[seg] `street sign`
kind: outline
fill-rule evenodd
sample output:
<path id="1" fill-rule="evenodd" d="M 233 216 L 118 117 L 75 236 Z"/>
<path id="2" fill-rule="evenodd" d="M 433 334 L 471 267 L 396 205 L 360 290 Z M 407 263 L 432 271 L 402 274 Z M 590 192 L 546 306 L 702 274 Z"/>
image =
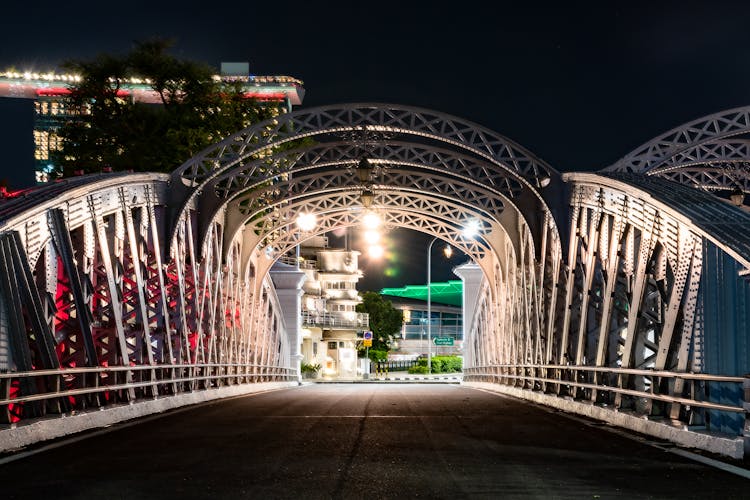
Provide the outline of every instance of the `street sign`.
<path id="1" fill-rule="evenodd" d="M 372 340 L 370 339 L 367 339 L 363 340 L 363 345 L 366 347 L 371 347 L 372 345 Z"/>
<path id="2" fill-rule="evenodd" d="M 364 331 L 363 334 L 363 338 L 366 342 L 367 340 L 372 341 L 373 336 L 373 332 L 371 331 Z"/>
<path id="3" fill-rule="evenodd" d="M 434 337 L 433 339 L 433 343 L 437 346 L 452 346 L 454 345 L 454 341 L 453 337 Z"/>

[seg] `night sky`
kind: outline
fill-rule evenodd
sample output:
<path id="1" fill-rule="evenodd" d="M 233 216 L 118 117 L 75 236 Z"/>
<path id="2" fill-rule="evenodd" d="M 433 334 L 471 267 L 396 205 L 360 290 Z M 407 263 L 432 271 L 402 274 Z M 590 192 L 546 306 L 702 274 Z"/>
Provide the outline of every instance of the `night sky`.
<path id="1" fill-rule="evenodd" d="M 69 59 L 85 59 L 102 52 L 126 53 L 134 41 L 156 36 L 175 39 L 174 55 L 219 66 L 221 61 L 249 61 L 253 74 L 286 74 L 303 80 L 307 91 L 303 107 L 346 102 L 387 102 L 424 107 L 456 115 L 494 130 L 519 143 L 561 171 L 596 170 L 606 166 L 653 137 L 687 121 L 725 109 L 750 104 L 750 2 L 530 2 L 451 2 L 451 9 L 437 8 L 434 2 L 352 2 L 340 3 L 303 1 L 181 4 L 158 2 L 97 3 L 33 1 L 4 3 L 0 17 L 0 67 L 46 71 Z M 0 99 L 0 176 L 16 188 L 32 184 L 32 108 L 27 101 Z M 424 282 L 427 239 L 396 233 L 392 234 L 395 260 L 384 267 L 365 266 L 365 289 Z M 449 270 L 460 261 L 442 262 L 435 248 L 433 280 L 456 279 Z"/>

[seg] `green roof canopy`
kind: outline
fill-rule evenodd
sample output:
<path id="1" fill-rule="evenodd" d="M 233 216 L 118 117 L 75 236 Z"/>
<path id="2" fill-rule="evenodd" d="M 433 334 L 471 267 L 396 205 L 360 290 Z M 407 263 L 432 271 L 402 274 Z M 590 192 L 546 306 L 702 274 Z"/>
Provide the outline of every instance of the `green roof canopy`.
<path id="1" fill-rule="evenodd" d="M 430 300 L 433 302 L 461 307 L 462 303 L 462 295 L 463 289 L 461 280 L 451 280 L 447 282 L 432 282 L 430 285 Z M 408 285 L 402 288 L 383 288 L 379 294 L 390 296 L 421 300 L 427 302 L 427 285 Z"/>

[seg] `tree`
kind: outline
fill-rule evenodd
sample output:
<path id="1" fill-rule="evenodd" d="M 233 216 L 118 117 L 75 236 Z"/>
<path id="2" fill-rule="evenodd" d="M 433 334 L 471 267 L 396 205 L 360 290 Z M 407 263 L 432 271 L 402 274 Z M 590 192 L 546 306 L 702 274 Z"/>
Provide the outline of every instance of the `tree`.
<path id="1" fill-rule="evenodd" d="M 402 311 L 395 309 L 390 301 L 384 299 L 378 292 L 368 291 L 362 294 L 362 302 L 356 306 L 356 312 L 369 313 L 369 324 L 373 334 L 373 342 L 372 349 L 386 351 L 390 350 L 390 343 L 393 337 L 400 333 L 403 323 L 403 315 Z"/>
<path id="2" fill-rule="evenodd" d="M 250 125 L 273 116 L 278 111 L 272 106 L 264 106 L 244 96 L 241 82 L 216 81 L 212 67 L 195 62 L 178 59 L 166 53 L 173 43 L 162 39 L 137 43 L 131 52 L 123 56 L 103 54 L 89 61 L 67 61 L 63 66 L 66 70 L 81 75 L 81 80 L 72 85 L 69 103 L 75 119 L 69 121 L 59 130 L 62 146 L 54 157 L 60 169 L 57 176 L 68 176 L 78 169 L 87 172 L 99 172 L 105 169 L 159 172 L 170 172 L 205 148 Z M 144 80 L 159 97 L 158 104 L 138 102 L 123 95 L 123 84 L 135 77 Z"/>

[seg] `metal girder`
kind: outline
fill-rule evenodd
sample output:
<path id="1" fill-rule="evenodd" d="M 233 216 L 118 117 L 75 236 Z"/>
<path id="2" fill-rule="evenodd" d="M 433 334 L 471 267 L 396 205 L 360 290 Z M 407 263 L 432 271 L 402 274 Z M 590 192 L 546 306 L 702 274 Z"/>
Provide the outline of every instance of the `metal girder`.
<path id="1" fill-rule="evenodd" d="M 314 233 L 305 233 L 294 227 L 294 219 L 285 222 L 263 219 L 255 220 L 253 225 L 247 225 L 246 232 L 253 234 L 253 238 L 243 244 L 257 246 L 261 253 L 267 245 L 272 245 L 275 256 L 285 254 L 306 239 L 317 234 L 322 234 L 339 227 L 348 227 L 360 225 L 365 214 L 364 210 L 353 211 L 347 205 L 321 213 Z M 475 260 L 481 260 L 490 250 L 490 246 L 481 239 L 465 239 L 460 233 L 458 224 L 423 213 L 395 208 L 382 212 L 383 224 L 387 227 L 399 227 L 408 228 L 438 237 L 470 256 Z"/>
<path id="2" fill-rule="evenodd" d="M 84 293 L 83 284 L 75 258 L 72 244 L 64 213 L 59 209 L 53 209 L 49 211 L 49 215 L 57 251 L 61 258 L 63 266 L 68 277 L 70 289 L 72 295 L 85 353 L 85 360 L 86 366 L 99 366 L 98 355 L 94 343 L 90 304 Z"/>
<path id="3" fill-rule="evenodd" d="M 616 406 L 623 410 L 696 422 L 696 413 L 683 398 L 711 398 L 686 377 L 703 366 L 705 314 L 712 314 L 701 286 L 716 284 L 705 277 L 704 248 L 715 243 L 721 258 L 750 270 L 750 215 L 704 192 L 657 177 L 671 177 L 707 189 L 721 189 L 736 178 L 711 166 L 744 161 L 748 155 L 748 121 L 745 107 L 699 120 L 663 135 L 600 174 L 567 173 L 564 179 L 536 157 L 499 135 L 448 115 L 403 106 L 355 104 L 300 110 L 241 131 L 180 167 L 171 177 L 168 194 L 165 175 L 100 176 L 42 189 L 46 195 L 0 205 L 0 261 L 3 267 L 0 333 L 13 332 L 13 360 L 22 368 L 37 369 L 36 360 L 61 367 L 128 364 L 122 374 L 146 364 L 163 364 L 176 377 L 165 392 L 215 387 L 211 379 L 233 369 L 221 363 L 254 364 L 254 375 L 264 371 L 256 365 L 289 366 L 293 351 L 269 272 L 274 259 L 309 237 L 293 225 L 298 214 L 309 211 L 319 215 L 318 233 L 358 224 L 363 213 L 361 190 L 374 190 L 372 209 L 380 212 L 386 224 L 407 227 L 445 239 L 473 258 L 485 276 L 465 341 L 467 369 L 489 364 L 493 381 Z M 483 232 L 478 240 L 463 240 L 458 227 L 469 217 L 482 220 Z M 129 398 L 164 389 L 154 381 L 157 371 L 139 371 L 149 377 L 138 390 L 128 383 Z M 357 179 L 354 171 L 365 153 L 373 169 L 368 181 Z M 25 293 L 9 299 L 14 277 Z M 318 141 L 310 146 L 292 143 L 305 137 Z M 271 245 L 276 253 L 267 259 L 262 248 Z M 673 376 L 667 384 L 654 371 Z M 111 322 L 108 330 L 92 320 Z"/>
<path id="4" fill-rule="evenodd" d="M 630 208 L 635 208 L 646 202 L 662 213 L 669 213 L 674 225 L 685 224 L 698 235 L 712 242 L 750 270 L 750 233 L 746 230 L 750 225 L 750 214 L 735 206 L 704 192 L 663 179 L 631 174 L 609 174 L 603 175 L 577 173 L 565 175 L 568 181 L 580 185 L 601 185 L 619 191 L 636 201 Z M 632 213 L 631 217 L 643 217 Z"/>
<path id="5" fill-rule="evenodd" d="M 505 220 L 504 216 L 496 219 L 476 208 L 472 208 L 455 203 L 450 198 L 438 198 L 417 192 L 380 190 L 373 201 L 373 206 L 369 209 L 361 208 L 358 191 L 339 191 L 321 190 L 308 194 L 308 197 L 283 199 L 274 205 L 266 205 L 262 211 L 251 212 L 243 214 L 238 210 L 232 210 L 233 220 L 229 219 L 227 230 L 232 237 L 239 228 L 247 227 L 257 236 L 256 241 L 260 242 L 272 232 L 284 228 L 287 233 L 299 233 L 294 239 L 299 243 L 299 238 L 304 236 L 300 230 L 296 228 L 295 222 L 300 212 L 313 213 L 323 216 L 332 212 L 345 211 L 358 218 L 370 211 L 390 216 L 392 211 L 410 212 L 412 218 L 418 218 L 420 213 L 433 220 L 438 218 L 446 229 L 445 234 L 460 235 L 462 226 L 469 220 L 476 220 L 481 222 L 486 233 L 492 225 L 501 226 Z M 471 255 L 474 243 L 453 235 L 449 239 L 460 248 L 466 248 Z M 416 227 L 425 227 L 426 221 L 417 223 Z M 515 247 L 517 243 L 517 237 L 511 237 Z M 394 220 L 393 224 L 403 224 Z"/>
<path id="6" fill-rule="evenodd" d="M 205 184 L 204 191 L 213 190 L 220 200 L 230 199 L 256 185 L 286 174 L 294 176 L 309 170 L 347 169 L 351 176 L 363 154 L 361 147 L 351 141 L 345 142 L 338 141 L 323 143 L 280 152 L 252 160 L 223 173 Z M 418 143 L 389 141 L 368 149 L 367 156 L 374 169 L 383 170 L 394 167 L 426 169 L 471 180 L 491 187 L 509 199 L 519 195 L 526 188 L 517 172 L 490 163 L 483 159 L 459 152 Z"/>
<path id="7" fill-rule="evenodd" d="M 375 131 L 413 135 L 447 143 L 486 158 L 515 171 L 536 184 L 541 176 L 550 176 L 555 173 L 553 169 L 514 142 L 490 130 L 459 118 L 431 110 L 390 104 L 355 103 L 351 104 L 323 106 L 294 111 L 251 126 L 231 136 L 201 153 L 184 164 L 173 173 L 173 180 L 180 181 L 181 185 L 196 187 L 226 170 L 237 165 L 254 153 L 274 143 L 284 143 L 298 138 L 315 136 L 324 133 L 338 133 L 368 128 Z"/>
<path id="8" fill-rule="evenodd" d="M 369 154 L 376 155 L 370 161 L 377 173 L 366 187 L 376 193 L 383 189 L 401 189 L 431 193 L 481 207 L 493 214 L 498 214 L 510 206 L 522 215 L 534 234 L 534 244 L 538 251 L 545 226 L 556 228 L 550 213 L 515 173 L 467 155 L 430 146 L 410 143 L 388 143 L 371 149 Z M 335 142 L 296 150 L 286 151 L 254 160 L 247 164 L 227 172 L 207 182 L 199 199 L 199 232 L 203 233 L 221 211 L 226 209 L 229 217 L 236 220 L 229 223 L 231 233 L 244 221 L 236 219 L 234 207 L 239 207 L 239 211 L 252 212 L 255 207 L 265 207 L 323 190 L 348 189 L 365 189 L 353 171 L 362 152 L 350 143 Z"/>
<path id="9" fill-rule="evenodd" d="M 696 155 L 698 151 L 692 148 L 699 145 L 742 134 L 750 130 L 750 107 L 740 107 L 716 113 L 700 118 L 679 126 L 657 137 L 637 148 L 617 162 L 602 170 L 602 172 L 628 172 L 645 174 L 667 162 L 681 153 L 691 149 Z"/>
<path id="10" fill-rule="evenodd" d="M 8 293 L 4 296 L 12 299 L 16 302 L 12 309 L 17 314 L 24 311 L 31 324 L 30 328 L 34 341 L 35 360 L 38 368 L 47 369 L 55 369 L 61 367 L 55 353 L 55 341 L 46 316 L 41 297 L 27 260 L 23 246 L 16 231 L 0 235 L 0 241 L 3 241 L 3 261 L 7 263 L 3 273 L 8 281 L 7 286 Z M 25 333 L 22 320 L 18 325 L 21 329 L 14 332 L 17 337 L 16 341 L 25 343 L 27 339 L 21 340 Z M 24 357 L 26 349 L 21 347 L 20 358 Z"/>
<path id="11" fill-rule="evenodd" d="M 282 161 L 275 163 L 272 159 L 275 149 L 290 141 L 311 137 L 318 139 L 349 133 L 385 133 L 418 139 L 423 144 L 435 143 L 484 160 L 486 167 L 466 169 L 465 176 L 494 170 L 507 180 L 510 174 L 523 186 L 528 194 L 517 202 L 524 204 L 522 212 L 528 215 L 545 212 L 554 220 L 561 218 L 559 206 L 563 201 L 559 194 L 565 190 L 558 173 L 519 146 L 491 131 L 442 113 L 417 108 L 379 104 L 350 104 L 314 108 L 292 112 L 252 126 L 231 136 L 215 146 L 203 152 L 176 170 L 172 175 L 171 204 L 173 208 L 172 220 L 180 219 L 197 196 L 213 196 L 218 185 L 223 194 L 243 184 L 258 171 L 271 171 L 281 175 L 289 168 L 289 161 L 297 163 L 298 159 L 294 154 L 281 155 Z M 203 225 L 210 221 L 222 201 L 207 202 L 215 208 L 203 217 Z M 398 156 L 391 150 L 378 151 L 372 147 L 372 152 Z M 225 173 L 227 177 L 217 184 L 212 181 Z M 174 241 L 175 233 L 171 228 L 168 241 Z M 532 230 L 538 224 L 531 220 Z M 465 168 L 470 165 L 466 163 L 458 167 Z M 265 156 L 269 161 L 263 162 Z"/>

